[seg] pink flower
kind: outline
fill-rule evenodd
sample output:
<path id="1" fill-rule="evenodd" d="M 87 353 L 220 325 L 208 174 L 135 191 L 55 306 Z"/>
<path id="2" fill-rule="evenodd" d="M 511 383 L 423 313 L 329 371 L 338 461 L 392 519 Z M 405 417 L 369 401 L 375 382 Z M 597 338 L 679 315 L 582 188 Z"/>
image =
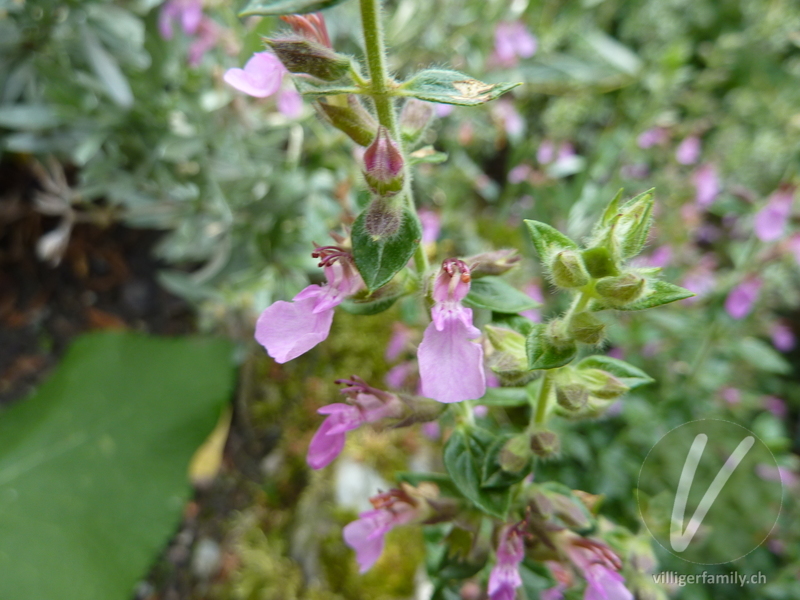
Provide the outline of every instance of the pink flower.
<path id="1" fill-rule="evenodd" d="M 360 566 L 360 573 L 364 573 L 372 567 L 379 558 L 383 551 L 385 534 L 396 526 L 408 523 L 417 516 L 417 502 L 403 490 L 392 490 L 385 493 L 380 494 L 370 499 L 375 509 L 360 514 L 358 520 L 350 523 L 344 527 L 343 534 L 346 544 L 355 550 L 357 562 Z"/>
<path id="2" fill-rule="evenodd" d="M 498 23 L 495 30 L 495 44 L 493 57 L 499 65 L 507 67 L 515 66 L 519 58 L 529 58 L 535 54 L 538 44 L 536 37 L 530 33 L 521 21 Z"/>
<path id="3" fill-rule="evenodd" d="M 556 580 L 556 585 L 540 592 L 540 600 L 562 600 L 564 596 L 564 592 L 572 582 L 572 577 L 568 571 L 559 563 L 554 561 L 546 561 L 545 563 Z"/>
<path id="4" fill-rule="evenodd" d="M 555 146 L 551 140 L 543 140 L 540 144 L 537 150 L 537 161 L 541 164 L 549 164 L 555 159 Z"/>
<path id="5" fill-rule="evenodd" d="M 522 134 L 525 129 L 525 123 L 524 119 L 516 109 L 512 101 L 508 100 L 500 100 L 492 105 L 492 112 L 497 120 L 501 122 L 503 127 L 508 135 L 514 137 Z"/>
<path id="6" fill-rule="evenodd" d="M 180 21 L 183 32 L 188 36 L 194 35 L 198 28 L 203 14 L 202 9 L 202 2 L 199 0 L 169 0 L 162 5 L 158 20 L 158 27 L 161 37 L 166 40 L 171 40 L 174 34 L 173 27 L 175 21 Z"/>
<path id="7" fill-rule="evenodd" d="M 700 258 L 696 267 L 686 275 L 681 284 L 683 287 L 697 294 L 693 297 L 686 299 L 686 302 L 694 303 L 713 290 L 716 280 L 714 274 L 714 269 L 716 265 L 716 261 L 712 255 L 705 255 Z"/>
<path id="8" fill-rule="evenodd" d="M 730 405 L 738 405 L 741 401 L 741 393 L 739 389 L 731 387 L 725 387 L 720 390 L 720 394 L 723 399 Z"/>
<path id="9" fill-rule="evenodd" d="M 416 363 L 412 361 L 406 361 L 398 364 L 391 368 L 385 375 L 385 382 L 390 388 L 401 389 L 407 387 L 412 376 L 416 373 L 417 367 Z"/>
<path id="10" fill-rule="evenodd" d="M 788 352 L 795 348 L 796 342 L 795 335 L 790 327 L 782 323 L 775 323 L 772 328 L 771 333 L 772 342 L 775 348 L 783 352 Z"/>
<path id="11" fill-rule="evenodd" d="M 695 201 L 698 206 L 702 208 L 708 207 L 713 203 L 720 191 L 720 183 L 716 168 L 711 164 L 704 164 L 695 171 L 693 179 L 696 190 L 696 197 Z"/>
<path id="12" fill-rule="evenodd" d="M 790 187 L 782 187 L 771 196 L 766 206 L 759 211 L 755 216 L 754 223 L 754 230 L 758 238 L 764 242 L 770 242 L 778 240 L 784 235 L 785 229 L 791 213 L 794 189 Z"/>
<path id="13" fill-rule="evenodd" d="M 328 415 L 310 442 L 307 457 L 307 464 L 314 469 L 320 469 L 330 464 L 341 452 L 344 446 L 347 431 L 356 429 L 365 423 L 374 422 L 386 417 L 399 416 L 402 408 L 401 401 L 395 396 L 367 385 L 362 379 L 354 376 L 351 380 L 340 380 L 336 382 L 348 385 L 340 391 L 347 395 L 352 404 L 336 403 L 320 408 L 317 413 Z"/>
<path id="14" fill-rule="evenodd" d="M 765 396 L 762 401 L 764 408 L 780 419 L 784 419 L 788 414 L 788 410 L 785 401 L 775 396 Z"/>
<path id="15" fill-rule="evenodd" d="M 619 573 L 621 562 L 614 552 L 603 542 L 573 535 L 568 538 L 570 542 L 566 548 L 567 555 L 571 561 L 581 572 L 587 583 L 586 589 L 584 593 L 584 600 L 633 600 L 634 596 L 624 585 L 624 579 Z"/>
<path id="16" fill-rule="evenodd" d="M 470 290 L 470 273 L 466 263 L 457 259 L 446 259 L 435 281 L 432 295 L 434 303 L 431 313 L 432 321 L 426 329 L 418 350 L 422 394 L 443 403 L 449 403 L 481 398 L 486 391 L 482 346 L 470 340 L 480 336 L 480 331 L 472 325 L 472 310 L 462 306 L 461 302 Z"/>
<path id="17" fill-rule="evenodd" d="M 219 28 L 213 20 L 203 16 L 198 26 L 196 32 L 196 36 L 189 47 L 187 61 L 190 66 L 195 67 L 199 65 L 205 53 L 216 45 L 219 35 Z"/>
<path id="18" fill-rule="evenodd" d="M 442 118 L 449 116 L 454 110 L 455 106 L 450 104 L 438 103 L 433 103 L 435 112 L 437 117 Z"/>
<path id="19" fill-rule="evenodd" d="M 640 148 L 645 149 L 658 145 L 664 144 L 669 139 L 669 131 L 662 127 L 655 127 L 645 131 L 637 137 L 637 143 Z"/>
<path id="20" fill-rule="evenodd" d="M 491 600 L 514 600 L 517 588 L 521 587 L 522 581 L 518 566 L 524 558 L 524 547 L 521 535 L 514 527 L 508 526 L 502 530 L 496 554 L 496 563 L 491 571 L 488 584 L 488 593 Z"/>
<path id="21" fill-rule="evenodd" d="M 731 317 L 738 320 L 744 318 L 751 312 L 753 305 L 757 299 L 762 285 L 762 280 L 756 277 L 751 277 L 742 282 L 732 290 L 726 299 L 725 304 L 725 310 Z"/>
<path id="22" fill-rule="evenodd" d="M 544 299 L 541 288 L 538 284 L 532 283 L 527 285 L 524 290 L 526 294 L 534 300 L 540 303 L 544 303 Z M 530 309 L 519 314 L 535 322 L 541 322 L 541 314 L 539 309 Z"/>
<path id="23" fill-rule="evenodd" d="M 507 175 L 507 181 L 512 184 L 518 184 L 528 179 L 532 172 L 532 167 L 524 163 L 523 163 L 512 168 Z"/>
<path id="24" fill-rule="evenodd" d="M 281 88 L 284 77 L 288 72 L 279 59 L 269 52 L 260 52 L 254 54 L 245 65 L 243 69 L 235 68 L 228 69 L 223 76 L 224 81 L 239 91 L 257 98 L 265 98 L 277 94 L 276 102 L 280 112 L 290 118 L 298 117 L 302 109 L 302 98 L 296 90 Z"/>
<path id="25" fill-rule="evenodd" d="M 284 363 L 303 354 L 327 338 L 332 322 L 335 307 L 362 287 L 363 283 L 355 268 L 351 255 L 337 246 L 317 247 L 312 256 L 320 259 L 320 266 L 324 267 L 325 273 L 328 282 L 325 286 L 313 285 L 307 287 L 294 297 L 293 302 L 277 301 L 261 313 L 256 325 L 255 338 L 278 363 Z"/>
<path id="26" fill-rule="evenodd" d="M 764 463 L 756 465 L 755 471 L 758 476 L 765 481 L 778 482 L 787 487 L 795 487 L 800 483 L 800 479 L 797 474 L 785 467 L 780 466 L 776 467 Z"/>
<path id="27" fill-rule="evenodd" d="M 701 142 L 698 136 L 689 136 L 682 141 L 677 148 L 675 154 L 677 162 L 684 165 L 688 165 L 696 163 L 699 158 L 701 151 Z"/>
<path id="28" fill-rule="evenodd" d="M 429 244 L 435 242 L 439 236 L 441 228 L 441 218 L 439 214 L 431 210 L 425 209 L 420 209 L 418 212 L 422 227 L 422 244 Z"/>

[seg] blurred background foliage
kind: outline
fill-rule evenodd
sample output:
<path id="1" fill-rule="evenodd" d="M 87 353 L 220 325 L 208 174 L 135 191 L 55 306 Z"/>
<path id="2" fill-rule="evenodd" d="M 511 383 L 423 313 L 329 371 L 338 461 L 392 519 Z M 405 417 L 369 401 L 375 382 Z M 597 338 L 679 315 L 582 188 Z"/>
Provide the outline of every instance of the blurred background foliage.
<path id="1" fill-rule="evenodd" d="M 689 586 L 669 591 L 683 598 L 800 598 L 800 535 L 797 496 L 800 401 L 800 353 L 792 340 L 800 330 L 800 249 L 796 216 L 779 238 L 762 242 L 754 233 L 754 219 L 777 190 L 800 183 L 800 5 L 791 0 L 487 0 L 398 0 L 385 3 L 391 68 L 401 75 L 426 65 L 449 65 L 487 81 L 524 81 L 512 94 L 482 109 L 459 108 L 437 120 L 425 141 L 449 156 L 444 164 L 418 166 L 414 183 L 419 204 L 441 216 L 438 256 L 464 255 L 498 247 L 517 247 L 526 258 L 515 281 L 545 295 L 544 317 L 565 309 L 550 295 L 520 229 L 523 217 L 545 221 L 579 239 L 620 186 L 630 195 L 656 186 L 658 214 L 648 260 L 665 268 L 667 278 L 698 291 L 698 298 L 654 311 L 620 316 L 610 333 L 609 350 L 642 368 L 657 381 L 627 396 L 617 412 L 594 423 L 562 424 L 562 458 L 545 464 L 536 476 L 604 496 L 603 513 L 635 531 L 641 529 L 634 488 L 642 459 L 663 433 L 693 418 L 724 418 L 743 424 L 765 441 L 785 469 L 783 514 L 768 543 L 736 564 L 702 568 L 657 551 L 661 570 L 766 573 L 767 586 Z M 358 580 L 338 533 L 359 506 L 336 495 L 336 476 L 309 475 L 302 458 L 317 420 L 312 411 L 335 396 L 332 379 L 355 372 L 378 384 L 390 366 L 382 359 L 393 321 L 407 308 L 359 320 L 339 313 L 330 342 L 288 367 L 274 366 L 250 340 L 254 315 L 275 299 L 290 297 L 319 274 L 308 250 L 357 214 L 360 182 L 351 142 L 322 122 L 308 103 L 296 120 L 280 114 L 273 100 L 247 99 L 223 85 L 222 74 L 260 49 L 260 37 L 281 25 L 274 19 L 240 21 L 232 4 L 207 1 L 201 33 L 189 35 L 176 24 L 170 40 L 159 34 L 160 2 L 0 0 L 0 137 L 5 163 L 37 173 L 36 208 L 61 224 L 39 243 L 40 258 L 57 264 L 75 222 L 163 230 L 155 252 L 161 262 L 160 283 L 197 306 L 199 329 L 227 334 L 240 342 L 241 379 L 234 422 L 242 437 L 213 492 L 200 497 L 200 512 L 211 524 L 204 533 L 224 548 L 220 566 L 205 572 L 164 555 L 139 594 L 148 598 L 180 580 L 186 597 L 261 598 L 409 598 L 408 580 L 392 579 L 386 556 L 368 577 Z M 430 462 L 433 442 L 415 432 L 362 434 L 348 447 L 346 459 L 389 481 L 408 455 Z M 536 55 L 503 65 L 493 55 L 496 23 L 520 20 L 539 40 Z M 336 49 L 358 55 L 357 6 L 350 1 L 325 14 Z M 388 552 L 415 574 L 421 551 L 399 552 L 422 543 L 396 539 Z M 742 316 L 725 309 L 732 292 L 755 281 L 755 297 Z M 676 149 L 690 137 L 698 138 L 700 151 L 693 161 L 677 160 Z M 697 196 L 704 184 L 714 189 L 710 202 Z M 321 524 L 315 534 L 302 526 L 305 520 Z M 201 535 L 185 544 L 197 555 Z M 222 494 L 235 495 L 237 501 L 208 500 Z M 193 571 L 183 579 L 173 573 L 182 566 Z"/>

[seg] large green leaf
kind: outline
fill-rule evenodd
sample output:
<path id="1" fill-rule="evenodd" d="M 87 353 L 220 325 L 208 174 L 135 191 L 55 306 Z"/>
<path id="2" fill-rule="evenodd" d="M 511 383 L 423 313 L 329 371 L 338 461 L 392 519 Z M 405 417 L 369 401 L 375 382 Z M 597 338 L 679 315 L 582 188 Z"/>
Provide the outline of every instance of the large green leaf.
<path id="1" fill-rule="evenodd" d="M 240 17 L 257 15 L 266 16 L 278 16 L 292 14 L 303 14 L 313 12 L 332 7 L 343 2 L 345 0 L 252 0 L 239 14 Z"/>
<path id="2" fill-rule="evenodd" d="M 483 465 L 486 459 L 486 455 L 495 438 L 490 432 L 476 427 L 468 428 L 460 427 L 455 429 L 447 441 L 444 448 L 444 462 L 448 473 L 461 493 L 483 511 L 500 519 L 505 519 L 509 507 L 510 499 L 509 488 L 494 490 L 481 488 Z"/>
<path id="3" fill-rule="evenodd" d="M 85 336 L 76 341 L 53 376 L 32 396 L 0 414 L 0 599 L 6 600 L 50 599 L 69 600 L 128 600 L 180 520 L 191 491 L 186 470 L 195 450 L 214 427 L 222 406 L 232 391 L 231 345 L 226 341 L 195 338 L 162 339 L 127 333 L 98 333 Z"/>
<path id="4" fill-rule="evenodd" d="M 388 283 L 410 260 L 421 240 L 422 232 L 419 219 L 407 209 L 403 210 L 399 227 L 392 235 L 380 236 L 371 235 L 366 228 L 367 217 L 369 209 L 365 209 L 357 218 L 353 225 L 351 236 L 353 247 L 353 253 L 356 265 L 369 291 L 372 292 Z"/>
<path id="5" fill-rule="evenodd" d="M 408 81 L 402 84 L 399 89 L 399 95 L 414 97 L 423 100 L 433 102 L 466 106 L 476 106 L 495 99 L 521 84 L 519 83 L 505 83 L 489 84 L 482 82 L 456 71 L 437 69 L 429 69 L 418 73 Z"/>

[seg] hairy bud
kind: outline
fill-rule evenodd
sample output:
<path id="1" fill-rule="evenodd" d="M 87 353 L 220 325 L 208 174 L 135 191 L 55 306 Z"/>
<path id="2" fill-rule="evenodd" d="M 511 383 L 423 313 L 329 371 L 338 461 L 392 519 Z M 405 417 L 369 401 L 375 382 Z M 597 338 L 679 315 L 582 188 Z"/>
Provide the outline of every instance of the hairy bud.
<path id="1" fill-rule="evenodd" d="M 343 77 L 349 72 L 351 63 L 350 59 L 315 41 L 301 37 L 287 37 L 279 38 L 265 39 L 266 44 L 270 47 L 289 72 L 309 75 L 325 81 L 334 81 Z"/>
<path id="2" fill-rule="evenodd" d="M 465 262 L 469 265 L 471 272 L 473 278 L 500 275 L 510 270 L 518 265 L 521 259 L 515 249 L 500 249 L 475 255 L 465 259 Z"/>
<path id="3" fill-rule="evenodd" d="M 556 255 L 551 265 L 551 272 L 553 283 L 560 288 L 575 288 L 585 286 L 589 281 L 589 277 L 583 264 L 580 254 L 574 251 L 569 250 L 565 250 Z"/>
<path id="4" fill-rule="evenodd" d="M 387 127 L 379 126 L 374 140 L 366 150 L 363 157 L 365 169 L 364 174 L 367 183 L 372 192 L 380 196 L 391 196 L 402 190 L 404 182 L 404 161 L 402 153 L 396 142 L 392 139 Z"/>
<path id="5" fill-rule="evenodd" d="M 612 256 L 608 249 L 604 247 L 598 247 L 585 250 L 582 254 L 583 262 L 589 274 L 594 278 L 600 278 L 619 274 L 615 264 Z"/>
<path id="6" fill-rule="evenodd" d="M 588 312 L 580 312 L 572 316 L 569 323 L 568 331 L 575 340 L 589 344 L 598 344 L 604 339 L 605 325 L 595 316 Z"/>
<path id="7" fill-rule="evenodd" d="M 381 239 L 392 237 L 400 228 L 403 218 L 402 207 L 388 198 L 382 197 L 376 197 L 372 201 L 367 209 L 364 225 L 366 232 L 375 239 Z"/>
<path id="8" fill-rule="evenodd" d="M 587 387 L 591 396 L 605 400 L 615 399 L 629 391 L 630 388 L 614 375 L 601 369 L 591 369 L 582 369 L 578 371 L 581 380 Z"/>
<path id="9" fill-rule="evenodd" d="M 331 103 L 324 99 L 320 100 L 316 105 L 324 116 L 333 126 L 342 131 L 358 144 L 362 146 L 368 146 L 375 137 L 375 133 L 378 125 L 374 118 L 364 107 L 355 95 L 347 95 L 347 106 L 342 106 Z"/>
<path id="10" fill-rule="evenodd" d="M 588 401 L 589 393 L 586 387 L 579 384 L 567 384 L 556 388 L 556 397 L 558 405 L 569 411 L 577 411 L 583 409 L 586 405 Z"/>
<path id="11" fill-rule="evenodd" d="M 533 434 L 530 439 L 530 447 L 533 453 L 542 458 L 548 458 L 557 454 L 560 450 L 560 441 L 556 433 L 548 430 L 541 430 Z"/>
<path id="12" fill-rule="evenodd" d="M 504 471 L 511 473 L 518 473 L 527 466 L 532 456 L 529 437 L 525 434 L 521 434 L 509 439 L 504 445 L 499 455 L 499 464 Z"/>
<path id="13" fill-rule="evenodd" d="M 611 304 L 615 306 L 623 306 L 639 298 L 644 291 L 645 283 L 644 279 L 632 273 L 628 273 L 623 275 L 600 278 L 596 285 L 596 292 Z"/>

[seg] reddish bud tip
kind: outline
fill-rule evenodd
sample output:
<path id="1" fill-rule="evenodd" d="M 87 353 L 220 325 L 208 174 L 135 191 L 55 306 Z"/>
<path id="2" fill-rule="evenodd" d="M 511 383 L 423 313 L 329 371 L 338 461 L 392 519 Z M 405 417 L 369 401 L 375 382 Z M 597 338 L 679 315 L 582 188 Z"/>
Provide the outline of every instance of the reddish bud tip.
<path id="1" fill-rule="evenodd" d="M 374 193 L 384 196 L 395 194 L 401 190 L 403 186 L 404 175 L 403 171 L 404 161 L 402 153 L 397 143 L 392 139 L 388 130 L 383 126 L 379 126 L 376 137 L 364 153 L 365 177 L 369 186 Z"/>

